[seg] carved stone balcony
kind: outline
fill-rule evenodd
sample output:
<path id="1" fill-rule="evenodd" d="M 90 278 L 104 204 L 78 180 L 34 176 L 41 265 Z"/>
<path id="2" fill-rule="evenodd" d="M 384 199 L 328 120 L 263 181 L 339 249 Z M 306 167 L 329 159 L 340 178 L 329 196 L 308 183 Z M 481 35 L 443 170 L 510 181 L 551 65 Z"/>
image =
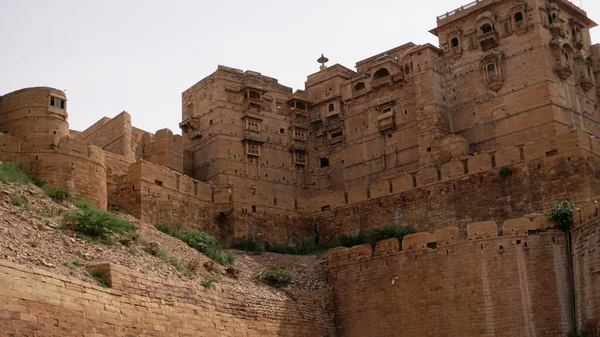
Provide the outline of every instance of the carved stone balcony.
<path id="1" fill-rule="evenodd" d="M 499 42 L 498 32 L 494 30 L 491 31 L 486 33 L 481 33 L 478 37 L 479 44 L 480 44 L 483 51 L 486 51 L 490 49 L 494 48 L 498 46 Z"/>
<path id="2" fill-rule="evenodd" d="M 462 56 L 463 52 L 462 47 L 461 49 L 459 45 L 458 47 L 451 48 L 446 52 L 445 56 L 451 58 L 459 58 Z"/>
<path id="3" fill-rule="evenodd" d="M 594 85 L 593 81 L 590 77 L 585 74 L 582 74 L 580 77 L 580 81 L 579 83 L 582 89 L 587 93 Z"/>
<path id="4" fill-rule="evenodd" d="M 503 77 L 495 77 L 488 79 L 486 82 L 486 84 L 490 90 L 497 92 L 501 89 L 504 84 L 505 81 Z"/>
<path id="5" fill-rule="evenodd" d="M 563 29 L 563 24 L 560 22 L 553 22 L 549 25 L 549 29 L 552 34 L 552 35 L 556 36 L 565 37 L 565 35 Z"/>
<path id="6" fill-rule="evenodd" d="M 290 110 L 290 114 L 297 114 L 295 115 L 305 116 L 307 119 L 309 115 L 308 112 L 308 111 L 302 109 L 292 108 Z"/>
<path id="7" fill-rule="evenodd" d="M 254 142 L 259 143 L 263 143 L 265 142 L 262 136 L 258 132 L 246 130 L 243 134 L 243 139 L 245 140 Z"/>
<path id="8" fill-rule="evenodd" d="M 371 88 L 374 88 L 386 85 L 391 85 L 392 81 L 392 77 L 389 75 L 378 79 L 376 79 L 371 81 Z"/>
<path id="9" fill-rule="evenodd" d="M 307 151 L 307 147 L 305 142 L 296 142 L 289 146 L 291 151 Z"/>
<path id="10" fill-rule="evenodd" d="M 566 65 L 559 65 L 554 68 L 554 70 L 562 81 L 563 81 L 567 80 L 573 73 L 572 68 Z"/>
<path id="11" fill-rule="evenodd" d="M 395 129 L 395 124 L 393 120 L 383 120 L 385 121 L 381 121 L 378 125 L 378 130 L 381 132 L 388 131 L 386 130 L 391 130 Z"/>
<path id="12" fill-rule="evenodd" d="M 579 50 L 583 48 L 584 45 L 583 42 L 582 38 L 579 36 L 574 36 L 572 40 L 575 47 L 576 48 Z"/>
<path id="13" fill-rule="evenodd" d="M 328 144 L 330 145 L 339 144 L 337 143 L 342 143 L 344 141 L 345 137 L 346 136 L 342 135 L 340 136 L 334 137 L 328 140 Z"/>

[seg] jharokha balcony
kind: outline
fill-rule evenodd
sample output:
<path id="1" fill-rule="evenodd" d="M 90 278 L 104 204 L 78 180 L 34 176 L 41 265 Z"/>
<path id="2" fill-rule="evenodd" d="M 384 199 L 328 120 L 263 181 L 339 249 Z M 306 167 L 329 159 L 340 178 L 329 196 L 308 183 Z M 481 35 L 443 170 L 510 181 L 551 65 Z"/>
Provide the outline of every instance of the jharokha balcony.
<path id="1" fill-rule="evenodd" d="M 478 35 L 478 40 L 481 46 L 483 51 L 486 51 L 493 48 L 498 46 L 499 37 L 498 36 L 498 32 L 494 30 L 492 30 L 485 33 L 480 33 L 480 35 Z"/>

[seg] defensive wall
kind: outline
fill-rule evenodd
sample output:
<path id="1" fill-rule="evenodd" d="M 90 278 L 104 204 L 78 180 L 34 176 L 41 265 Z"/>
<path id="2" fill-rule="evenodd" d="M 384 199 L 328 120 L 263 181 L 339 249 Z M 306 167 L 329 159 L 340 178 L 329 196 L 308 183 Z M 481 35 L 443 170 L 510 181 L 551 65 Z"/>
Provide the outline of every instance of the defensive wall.
<path id="1" fill-rule="evenodd" d="M 70 138 L 67 120 L 66 105 L 66 97 L 62 91 L 50 88 L 36 87 L 16 91 L 2 96 L 0 103 L 0 159 L 28 163 L 32 173 L 46 184 L 55 187 L 69 189 L 75 197 L 86 199 L 100 207 L 106 210 L 107 198 L 107 192 L 105 158 L 104 151 L 95 146 L 89 146 L 80 141 Z"/>
<path id="2" fill-rule="evenodd" d="M 7 336 L 37 336 L 52 337 L 75 336 L 114 337 L 136 336 L 143 337 L 176 336 L 180 337 L 203 336 L 210 337 L 237 336 L 280 336 L 317 337 L 334 335 L 333 316 L 330 291 L 298 292 L 297 298 L 293 299 L 283 294 L 271 293 L 267 295 L 244 293 L 217 285 L 213 288 L 207 289 L 193 283 L 178 283 L 136 273 L 123 267 L 111 264 L 93 266 L 107 276 L 111 288 L 103 288 L 68 277 L 52 274 L 46 271 L 14 264 L 5 260 L 0 260 L 0 285 L 4 291 L 0 295 L 0 331 Z"/>
<path id="3" fill-rule="evenodd" d="M 583 331 L 588 332 L 589 336 L 596 336 L 600 331 L 600 292 L 597 290 L 600 289 L 600 237 L 599 210 L 598 197 L 589 201 L 580 203 L 579 208 L 574 214 L 574 227 L 570 232 L 571 236 L 572 250 L 572 264 L 574 279 L 574 288 L 575 316 L 578 331 Z"/>
<path id="4" fill-rule="evenodd" d="M 567 237 L 564 232 L 551 228 L 544 215 L 527 215 L 529 217 L 505 220 L 501 228 L 491 221 L 467 224 L 467 237 L 460 240 L 458 227 L 441 228 L 430 234 L 425 232 L 405 236 L 400 247 L 397 238 L 378 242 L 374 250 L 368 245 L 332 249 L 328 255 L 328 279 L 335 292 L 337 334 L 341 336 L 391 336 L 400 334 L 414 336 L 563 336 L 573 328 L 573 312 Z M 598 299 L 588 293 L 582 293 L 583 289 L 593 284 L 577 284 L 575 293 L 581 303 Z M 574 269 L 575 277 L 588 280 L 596 276 L 586 270 Z M 598 229 L 598 218 L 592 226 Z M 598 315 L 588 311 L 597 321 Z M 598 252 L 591 254 L 598 261 Z M 574 246 L 582 245 L 576 238 Z"/>
<path id="5" fill-rule="evenodd" d="M 423 231 L 430 231 L 453 224 L 459 227 L 461 236 L 466 236 L 466 223 L 491 219 L 500 223 L 507 219 L 524 215 L 540 209 L 549 209 L 556 200 L 584 200 L 600 193 L 597 175 L 598 159 L 600 152 L 600 143 L 597 138 L 578 131 L 571 131 L 555 138 L 543 137 L 527 143 L 471 156 L 455 158 L 439 167 L 432 167 L 378 181 L 367 187 L 353 188 L 347 191 L 335 191 L 314 197 L 302 203 L 313 222 L 318 225 L 321 236 L 326 238 L 345 233 L 356 234 L 361 231 L 390 224 L 410 224 Z"/>

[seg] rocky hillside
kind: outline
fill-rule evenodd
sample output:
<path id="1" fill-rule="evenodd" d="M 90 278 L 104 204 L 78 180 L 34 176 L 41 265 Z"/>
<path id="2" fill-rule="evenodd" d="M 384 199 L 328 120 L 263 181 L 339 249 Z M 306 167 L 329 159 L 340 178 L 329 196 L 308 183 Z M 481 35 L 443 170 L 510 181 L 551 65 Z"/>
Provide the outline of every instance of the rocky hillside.
<path id="1" fill-rule="evenodd" d="M 224 288 L 236 288 L 249 292 L 260 292 L 267 296 L 287 296 L 297 290 L 313 290 L 327 287 L 321 273 L 322 258 L 314 255 L 304 256 L 294 256 L 269 253 L 258 255 L 241 251 L 232 251 L 235 259 L 233 266 L 225 267 L 216 263 L 178 239 L 162 233 L 149 224 L 144 223 L 126 214 L 113 213 L 133 223 L 136 232 L 131 238 L 116 237 L 109 243 L 93 242 L 72 230 L 71 215 L 77 208 L 68 201 L 58 202 L 48 197 L 46 192 L 30 183 L 19 184 L 11 183 L 0 180 L 0 258 L 28 266 L 41 268 L 53 273 L 68 275 L 89 282 L 99 282 L 86 271 L 86 266 L 109 262 L 121 265 L 143 274 L 187 282 L 195 282 L 201 284 L 213 283 Z M 281 267 L 294 272 L 297 276 L 288 290 L 277 290 L 252 280 L 255 274 L 264 269 Z"/>

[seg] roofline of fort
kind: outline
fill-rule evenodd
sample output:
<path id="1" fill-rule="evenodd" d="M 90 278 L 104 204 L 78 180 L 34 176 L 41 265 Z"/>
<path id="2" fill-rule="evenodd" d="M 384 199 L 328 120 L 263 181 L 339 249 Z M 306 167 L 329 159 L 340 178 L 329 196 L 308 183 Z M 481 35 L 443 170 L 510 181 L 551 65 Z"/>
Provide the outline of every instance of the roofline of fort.
<path id="1" fill-rule="evenodd" d="M 475 0 L 475 1 L 448 12 L 437 17 L 437 22 L 438 26 L 429 31 L 432 35 L 438 36 L 438 30 L 443 27 L 459 19 L 466 17 L 474 12 L 495 4 L 507 0 Z M 568 0 L 554 0 L 561 4 L 565 9 L 579 17 L 589 28 L 593 28 L 598 25 L 588 17 L 586 12 Z"/>

